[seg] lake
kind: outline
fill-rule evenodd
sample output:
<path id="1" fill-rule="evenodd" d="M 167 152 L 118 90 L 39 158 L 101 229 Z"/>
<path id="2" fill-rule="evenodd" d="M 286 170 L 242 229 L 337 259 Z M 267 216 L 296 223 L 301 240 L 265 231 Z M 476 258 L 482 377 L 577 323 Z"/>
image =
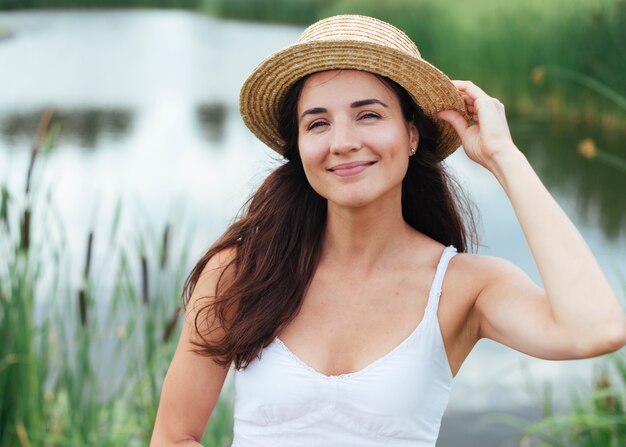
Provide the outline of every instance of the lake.
<path id="1" fill-rule="evenodd" d="M 55 120 L 61 123 L 59 140 L 34 178 L 37 189 L 49 192 L 66 227 L 70 252 L 75 259 L 82 259 L 88 230 L 108 228 L 117 199 L 123 200 L 126 214 L 121 230 L 149 225 L 160 228 L 168 221 L 190 235 L 192 258 L 197 259 L 233 218 L 253 188 L 278 164 L 277 157 L 249 132 L 238 115 L 238 89 L 247 75 L 267 54 L 293 42 L 303 28 L 224 21 L 189 12 L 134 10 L 93 12 L 59 11 L 0 13 L 0 24 L 9 28 L 13 34 L 0 40 L 0 184 L 7 183 L 11 189 L 22 189 L 38 121 L 46 108 L 53 107 Z M 593 137 L 598 147 L 610 150 L 621 146 L 620 138 L 561 123 L 540 122 L 512 117 L 510 121 L 514 137 L 554 196 L 582 233 L 617 291 L 622 294 L 619 276 L 626 277 L 626 175 L 611 167 L 581 158 L 575 151 L 582 138 Z M 572 389 L 588 387 L 596 361 L 552 362 L 533 359 L 489 341 L 481 341 L 458 374 L 441 432 L 440 446 L 508 446 L 514 429 L 492 424 L 486 415 L 505 413 L 536 417 L 544 382 L 552 383 L 557 401 L 565 405 Z M 480 209 L 482 245 L 478 252 L 510 259 L 540 283 L 533 259 L 505 194 L 491 174 L 469 160 L 459 150 L 446 162 Z M 106 239 L 96 239 L 96 251 L 105 249 Z"/>

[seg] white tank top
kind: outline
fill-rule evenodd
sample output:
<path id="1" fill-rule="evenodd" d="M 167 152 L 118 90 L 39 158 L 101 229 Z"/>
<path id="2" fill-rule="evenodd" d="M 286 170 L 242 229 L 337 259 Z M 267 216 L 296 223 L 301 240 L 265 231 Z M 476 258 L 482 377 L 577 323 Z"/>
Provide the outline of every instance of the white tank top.
<path id="1" fill-rule="evenodd" d="M 310 367 L 297 357 L 277 338 L 261 352 L 261 356 L 250 363 L 246 369 L 235 371 L 234 439 L 231 447 L 302 447 L 313 446 L 352 447 L 389 446 L 434 447 L 438 436 L 442 416 L 447 405 L 453 377 L 449 365 L 437 317 L 437 311 L 444 276 L 449 261 L 456 253 L 456 249 L 450 245 L 443 252 L 436 271 L 423 318 L 414 331 L 393 350 L 357 372 L 333 376 L 327 376 Z"/>

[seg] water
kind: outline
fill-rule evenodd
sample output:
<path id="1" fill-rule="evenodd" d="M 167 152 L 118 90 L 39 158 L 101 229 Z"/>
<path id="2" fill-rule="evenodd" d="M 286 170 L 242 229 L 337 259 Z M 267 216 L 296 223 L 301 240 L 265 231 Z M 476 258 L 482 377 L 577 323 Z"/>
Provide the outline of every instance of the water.
<path id="1" fill-rule="evenodd" d="M 33 12 L 0 14 L 0 22 L 13 30 L 13 36 L 0 41 L 0 182 L 8 182 L 12 189 L 22 189 L 32 143 L 41 114 L 50 106 L 61 129 L 57 145 L 35 172 L 35 184 L 41 191 L 49 189 L 65 224 L 71 256 L 81 260 L 89 227 L 96 227 L 96 250 L 106 251 L 99 230 L 109 227 L 113 207 L 120 197 L 125 205 L 124 228 L 138 228 L 148 224 L 160 229 L 167 220 L 192 233 L 191 256 L 196 259 L 231 220 L 251 190 L 277 162 L 273 154 L 249 133 L 238 116 L 237 92 L 246 75 L 263 57 L 295 40 L 302 28 L 221 21 L 186 12 L 138 10 L 97 12 Z M 592 135 L 577 127 L 510 119 L 514 137 L 555 197 L 577 226 L 602 264 L 616 290 L 620 290 L 619 273 L 626 274 L 626 202 L 623 198 L 626 176 L 615 169 L 580 158 L 574 150 L 581 138 L 593 136 L 602 149 L 619 148 L 620 141 L 605 135 Z M 483 414 L 508 411 L 535 418 L 543 382 L 552 382 L 558 402 L 565 403 L 572 387 L 587 387 L 594 361 L 552 362 L 533 359 L 492 342 L 482 340 L 463 366 L 455 382 L 449 408 L 443 423 L 440 445 L 506 445 L 513 430 L 484 423 Z M 510 259 L 539 283 L 539 275 L 508 200 L 493 176 L 458 152 L 447 161 L 481 210 L 483 248 L 479 252 Z"/>

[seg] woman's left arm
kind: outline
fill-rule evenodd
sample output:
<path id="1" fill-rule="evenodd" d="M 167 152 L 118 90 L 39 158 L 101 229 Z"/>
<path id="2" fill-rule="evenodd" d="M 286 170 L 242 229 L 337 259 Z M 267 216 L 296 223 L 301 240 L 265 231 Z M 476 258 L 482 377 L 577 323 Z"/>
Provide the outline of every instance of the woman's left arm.
<path id="1" fill-rule="evenodd" d="M 516 268 L 495 262 L 478 296 L 475 306 L 480 316 L 480 335 L 500 341 L 530 355 L 546 358 L 558 359 L 592 357 L 619 349 L 626 343 L 626 319 L 622 307 L 588 246 L 578 231 L 541 182 L 525 157 L 513 143 L 502 104 L 469 81 L 454 81 L 465 101 L 474 124 L 469 123 L 455 111 L 440 112 L 439 117 L 449 122 L 460 135 L 467 156 L 493 173 L 507 194 L 529 245 L 543 282 L 544 290 L 534 286 L 529 278 Z"/>

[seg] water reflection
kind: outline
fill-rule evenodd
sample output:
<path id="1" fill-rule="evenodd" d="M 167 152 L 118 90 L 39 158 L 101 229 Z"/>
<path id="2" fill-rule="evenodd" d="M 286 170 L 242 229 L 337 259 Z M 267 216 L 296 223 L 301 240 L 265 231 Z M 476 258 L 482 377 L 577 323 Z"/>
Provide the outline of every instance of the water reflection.
<path id="1" fill-rule="evenodd" d="M 117 140 L 128 134 L 132 129 L 134 118 L 134 112 L 129 109 L 116 109 L 82 108 L 70 110 L 55 110 L 51 123 L 60 125 L 61 131 L 58 138 L 58 146 L 67 143 L 77 145 L 82 148 L 90 150 L 96 149 L 103 138 Z M 39 122 L 44 112 L 44 109 L 27 112 L 6 113 L 0 116 L 0 134 L 9 149 L 24 141 L 31 141 L 36 133 Z"/>
<path id="2" fill-rule="evenodd" d="M 626 190 L 626 176 L 623 171 L 596 160 L 587 160 L 577 153 L 577 145 L 585 138 L 592 138 L 601 150 L 626 158 L 623 145 L 618 136 L 570 125 L 551 123 L 531 123 L 523 124 L 517 123 L 511 127 L 516 140 L 540 175 L 545 185 L 552 191 L 574 199 L 577 213 L 585 224 L 599 225 L 608 239 L 615 240 L 626 233 L 626 202 L 623 195 Z"/>
<path id="3" fill-rule="evenodd" d="M 228 110 L 225 104 L 221 103 L 208 103 L 199 105 L 196 110 L 197 117 L 200 127 L 202 136 L 210 142 L 223 142 L 225 125 Z"/>
<path id="4" fill-rule="evenodd" d="M 0 42 L 13 36 L 12 32 L 9 30 L 5 28 L 4 29 L 0 23 Z"/>

